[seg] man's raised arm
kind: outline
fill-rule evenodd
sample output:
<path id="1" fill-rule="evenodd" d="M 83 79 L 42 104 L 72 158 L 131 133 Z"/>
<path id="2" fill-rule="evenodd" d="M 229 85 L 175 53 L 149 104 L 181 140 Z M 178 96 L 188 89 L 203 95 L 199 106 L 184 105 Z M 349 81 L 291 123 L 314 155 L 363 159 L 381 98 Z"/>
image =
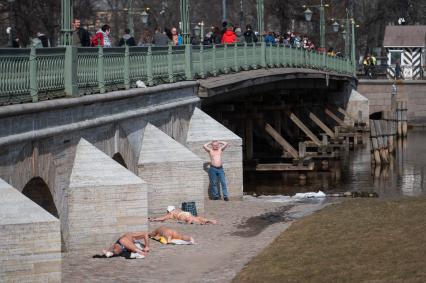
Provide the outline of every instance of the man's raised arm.
<path id="1" fill-rule="evenodd" d="M 221 146 L 222 151 L 226 149 L 229 145 L 229 143 L 224 141 L 220 141 L 218 142 L 222 145 Z"/>
<path id="2" fill-rule="evenodd" d="M 210 146 L 212 142 L 209 142 L 205 144 L 204 143 L 203 147 L 205 151 L 210 152 L 210 150 L 209 146 Z"/>

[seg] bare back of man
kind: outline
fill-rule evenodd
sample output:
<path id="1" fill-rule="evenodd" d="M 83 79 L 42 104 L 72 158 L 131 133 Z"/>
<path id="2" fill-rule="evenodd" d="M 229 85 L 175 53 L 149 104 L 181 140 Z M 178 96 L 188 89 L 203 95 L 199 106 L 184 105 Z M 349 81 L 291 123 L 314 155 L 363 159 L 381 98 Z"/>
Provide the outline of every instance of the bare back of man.
<path id="1" fill-rule="evenodd" d="M 174 208 L 169 210 L 165 216 L 152 219 L 149 220 L 152 222 L 160 222 L 168 220 L 172 220 L 183 221 L 189 224 L 202 224 L 200 225 L 209 224 L 217 224 L 218 222 L 219 221 L 213 219 L 209 219 L 199 216 L 195 216 L 188 212 L 183 211 L 180 209 L 172 207 Z"/>
<path id="2" fill-rule="evenodd" d="M 163 237 L 167 239 L 167 243 L 172 243 L 173 240 L 180 240 L 192 243 L 193 244 L 195 243 L 193 238 L 190 236 L 181 234 L 175 230 L 172 229 L 165 226 L 160 226 L 160 227 L 150 233 L 149 234 L 150 237 L 155 238 L 159 237 Z"/>

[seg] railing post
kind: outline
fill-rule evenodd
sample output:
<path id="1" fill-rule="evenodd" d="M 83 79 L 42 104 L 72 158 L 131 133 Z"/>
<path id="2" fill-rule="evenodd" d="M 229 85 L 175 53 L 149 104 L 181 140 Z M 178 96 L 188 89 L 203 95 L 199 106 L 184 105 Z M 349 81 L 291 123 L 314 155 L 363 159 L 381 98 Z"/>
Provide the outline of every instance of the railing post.
<path id="1" fill-rule="evenodd" d="M 205 78 L 206 76 L 205 77 L 205 72 L 204 55 L 204 47 L 203 43 L 200 43 L 200 76 L 201 78 Z"/>
<path id="2" fill-rule="evenodd" d="M 126 90 L 130 89 L 130 52 L 129 47 L 126 43 L 125 47 L 124 60 L 124 85 Z"/>
<path id="3" fill-rule="evenodd" d="M 168 62 L 168 75 L 169 83 L 173 83 L 174 82 L 173 65 L 173 49 L 171 43 L 169 43 L 168 48 L 168 56 L 167 54 Z"/>
<path id="4" fill-rule="evenodd" d="M 256 43 L 253 42 L 252 45 L 252 54 L 251 59 L 252 57 L 252 64 L 253 62 L 252 67 L 253 69 L 257 69 L 257 62 L 256 64 L 257 60 L 255 59 L 256 57 Z"/>
<path id="5" fill-rule="evenodd" d="M 30 95 L 32 99 L 33 103 L 38 101 L 38 91 L 37 70 L 37 60 L 36 49 L 33 45 L 31 48 L 29 59 L 29 67 L 30 87 Z"/>
<path id="6" fill-rule="evenodd" d="M 269 53 L 268 51 L 269 57 L 269 64 L 266 65 L 272 68 L 274 66 L 273 53 L 273 46 L 271 42 L 269 44 Z"/>
<path id="7" fill-rule="evenodd" d="M 244 70 L 248 70 L 248 59 L 247 48 L 247 44 L 248 43 L 244 42 L 244 66 L 243 65 Z"/>
<path id="8" fill-rule="evenodd" d="M 281 56 L 280 47 L 280 43 L 279 43 L 275 46 L 277 46 L 276 51 L 277 55 L 276 53 L 276 60 L 277 58 L 276 63 L 277 61 L 276 66 L 277 67 L 281 66 L 281 58 L 280 54 Z"/>
<path id="9" fill-rule="evenodd" d="M 147 57 L 147 82 L 149 86 L 153 86 L 154 85 L 153 74 L 153 69 L 152 52 L 152 46 L 150 45 L 148 46 Z"/>
<path id="10" fill-rule="evenodd" d="M 104 56 L 103 47 L 100 45 L 99 44 L 98 51 L 98 85 L 100 93 L 105 93 L 106 89 L 105 88 L 105 83 L 104 64 Z"/>
<path id="11" fill-rule="evenodd" d="M 216 44 L 213 44 L 212 55 L 212 70 L 213 76 L 217 76 L 217 71 L 216 56 L 217 58 L 216 53 Z"/>
<path id="12" fill-rule="evenodd" d="M 234 64 L 234 71 L 237 72 L 239 71 L 238 56 L 238 48 L 237 50 L 238 46 L 236 42 L 234 45 L 234 54 L 233 58 Z"/>
<path id="13" fill-rule="evenodd" d="M 192 53 L 192 46 L 189 44 L 185 44 L 185 74 L 186 80 L 193 80 L 194 78 L 193 70 Z"/>
<path id="14" fill-rule="evenodd" d="M 289 66 L 294 67 L 293 60 L 293 48 L 291 45 L 289 48 Z"/>
<path id="15" fill-rule="evenodd" d="M 260 53 L 261 59 L 261 66 L 262 68 L 266 68 L 267 67 L 266 58 L 266 44 L 263 40 L 263 42 L 261 42 L 261 55 Z"/>
<path id="16" fill-rule="evenodd" d="M 65 92 L 66 96 L 76 96 L 78 95 L 77 72 L 77 47 L 74 47 L 70 45 L 66 45 L 68 46 L 65 46 L 65 53 L 64 74 L 64 78 Z"/>
<path id="17" fill-rule="evenodd" d="M 282 66 L 284 67 L 288 65 L 286 54 L 286 50 L 287 48 L 285 44 L 283 44 L 283 55 L 282 53 L 283 57 Z"/>
<path id="18" fill-rule="evenodd" d="M 224 73 L 227 74 L 229 72 L 228 67 L 227 61 L 228 63 L 227 56 L 227 51 L 228 45 L 226 44 L 224 44 L 224 53 L 223 51 L 224 56 L 223 60 L 224 64 L 223 65 L 224 69 Z"/>

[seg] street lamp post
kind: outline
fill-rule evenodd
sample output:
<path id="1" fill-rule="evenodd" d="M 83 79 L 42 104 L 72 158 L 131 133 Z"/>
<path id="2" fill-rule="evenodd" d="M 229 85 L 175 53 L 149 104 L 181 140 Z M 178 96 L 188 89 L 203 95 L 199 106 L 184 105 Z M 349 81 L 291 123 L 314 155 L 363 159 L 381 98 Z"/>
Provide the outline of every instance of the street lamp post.
<path id="1" fill-rule="evenodd" d="M 134 31 L 133 14 L 133 0 L 128 0 L 128 28 L 130 31 L 130 33 L 133 37 L 134 35 Z"/>
<path id="2" fill-rule="evenodd" d="M 133 17 L 135 13 L 133 7 L 133 0 L 128 0 L 128 29 L 130 30 L 130 34 L 134 36 L 134 24 Z M 145 8 L 140 14 L 138 13 L 141 17 L 142 22 L 145 24 L 148 22 L 149 15 L 147 11 L 149 11 L 149 8 Z"/>
<path id="3" fill-rule="evenodd" d="M 188 44 L 190 43 L 189 32 L 190 29 L 189 24 L 189 5 L 188 1 L 190 0 L 180 0 L 180 4 L 181 22 L 181 27 L 183 44 Z"/>
<path id="4" fill-rule="evenodd" d="M 8 29 L 9 41 L 10 48 L 11 47 L 13 47 L 13 42 L 15 35 L 16 28 L 16 24 L 15 19 L 16 19 L 15 14 L 15 0 L 8 0 L 9 4 L 9 25 L 10 29 Z"/>
<path id="5" fill-rule="evenodd" d="M 355 59 L 356 61 L 355 47 L 356 49 L 355 40 L 355 23 L 354 19 L 351 19 L 352 29 L 352 39 L 351 43 L 352 43 L 351 53 L 352 61 L 351 59 L 353 66 L 353 75 L 356 76 L 356 64 Z"/>
<path id="6" fill-rule="evenodd" d="M 308 8 L 318 8 L 320 12 L 320 47 L 323 52 L 325 52 L 325 7 L 329 7 L 328 3 L 324 5 L 322 0 L 321 1 L 319 5 L 303 5 L 302 7 L 307 9 L 304 12 L 305 20 L 309 23 L 312 19 L 313 12 Z"/>
<path id="7" fill-rule="evenodd" d="M 72 22 L 73 12 L 73 0 L 61 0 L 61 11 L 62 9 L 61 18 L 61 45 L 65 46 L 72 45 L 72 33 L 73 31 L 71 26 Z"/>
<path id="8" fill-rule="evenodd" d="M 264 31 L 264 0 L 257 0 L 257 15 L 258 25 L 259 39 L 262 39 L 261 38 L 262 34 Z"/>
<path id="9" fill-rule="evenodd" d="M 345 56 L 350 57 L 350 31 L 351 33 L 350 27 L 349 12 L 350 11 L 346 10 L 346 18 L 344 19 L 331 19 L 335 21 L 334 22 L 332 25 L 333 30 L 335 33 L 339 32 L 340 24 L 337 22 L 340 21 L 340 22 L 344 21 L 345 25 L 344 26 L 344 31 L 343 29 L 342 34 L 345 44 Z"/>

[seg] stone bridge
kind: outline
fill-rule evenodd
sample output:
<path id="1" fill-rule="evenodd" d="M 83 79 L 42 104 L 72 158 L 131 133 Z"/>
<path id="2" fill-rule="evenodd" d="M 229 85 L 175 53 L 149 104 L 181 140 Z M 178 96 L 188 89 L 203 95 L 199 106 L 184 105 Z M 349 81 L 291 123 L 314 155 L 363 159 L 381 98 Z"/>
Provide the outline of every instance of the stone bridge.
<path id="1" fill-rule="evenodd" d="M 233 132 L 204 111 L 217 115 L 212 109 L 217 109 L 226 104 L 247 100 L 247 111 L 256 102 L 283 95 L 282 104 L 299 105 L 302 100 L 307 104 L 327 98 L 325 102 L 348 108 L 357 80 L 346 71 L 305 68 L 294 68 L 270 65 L 268 69 L 263 68 L 193 81 L 181 81 L 144 88 L 124 89 L 101 93 L 78 97 L 53 99 L 45 101 L 4 106 L 0 107 L 0 274 L 8 279 L 21 280 L 60 281 L 61 252 L 90 248 L 96 250 L 109 244 L 124 232 L 148 229 L 147 217 L 163 214 L 167 205 L 181 206 L 182 201 L 195 201 L 199 213 L 204 214 L 204 202 L 208 195 L 208 177 L 206 172 L 209 160 L 202 147 L 206 142 L 216 139 L 228 141 L 231 145 L 224 156 L 224 160 L 231 200 L 241 200 L 243 195 L 243 162 L 245 134 L 232 125 Z M 306 58 L 299 63 L 307 64 Z"/>

